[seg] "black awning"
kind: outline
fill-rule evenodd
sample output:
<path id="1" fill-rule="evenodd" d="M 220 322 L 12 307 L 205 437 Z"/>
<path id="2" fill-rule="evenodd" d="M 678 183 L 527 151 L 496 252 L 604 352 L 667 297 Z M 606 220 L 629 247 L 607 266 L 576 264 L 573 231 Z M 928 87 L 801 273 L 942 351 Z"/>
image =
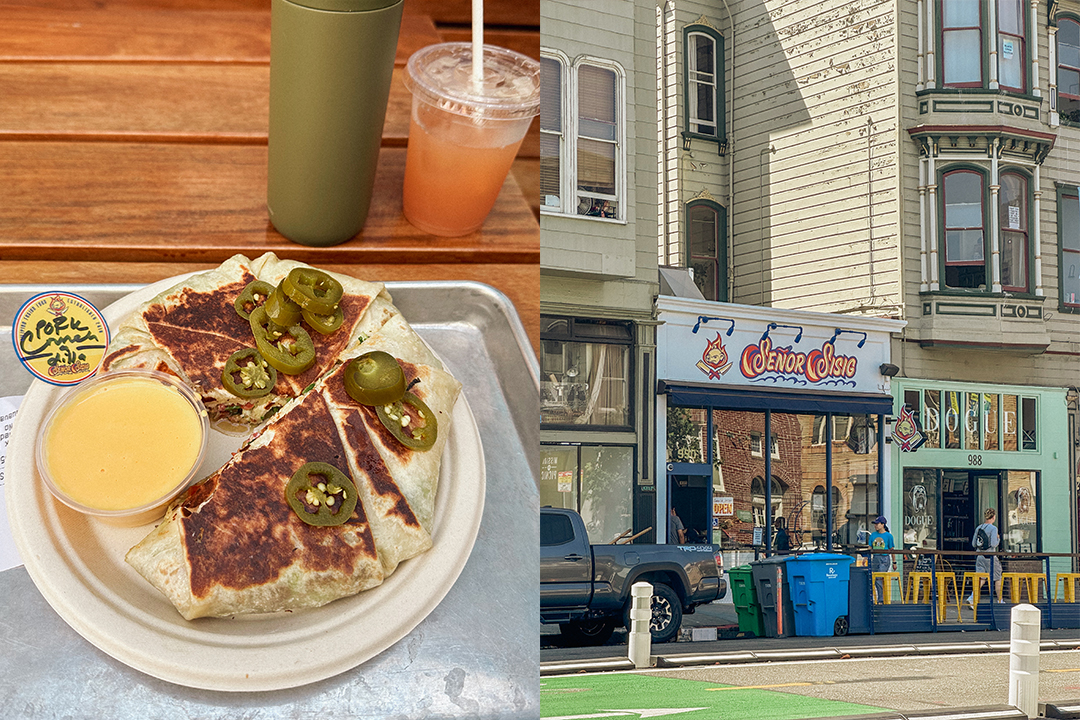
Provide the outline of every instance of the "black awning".
<path id="1" fill-rule="evenodd" d="M 748 387 L 730 387 L 671 382 L 659 380 L 657 393 L 669 395 L 669 405 L 701 407 L 710 407 L 718 409 L 770 411 L 801 413 L 879 414 L 893 415 L 893 397 L 883 394 L 849 393 L 829 393 L 795 389 L 783 390 Z"/>

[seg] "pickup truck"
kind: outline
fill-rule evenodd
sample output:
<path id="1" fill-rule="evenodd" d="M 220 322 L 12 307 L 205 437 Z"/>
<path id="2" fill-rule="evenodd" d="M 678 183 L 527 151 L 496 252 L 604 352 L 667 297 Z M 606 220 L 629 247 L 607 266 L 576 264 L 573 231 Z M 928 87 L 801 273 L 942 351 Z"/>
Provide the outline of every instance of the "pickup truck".
<path id="1" fill-rule="evenodd" d="M 590 545 L 584 523 L 579 514 L 571 510 L 543 507 L 541 511 L 541 542 L 540 587 L 541 623 L 558 624 L 565 642 L 577 645 L 601 645 L 609 639 L 618 625 L 630 626 L 629 614 L 632 584 L 645 580 L 653 585 L 651 633 L 654 642 L 667 642 L 676 637 L 684 614 L 693 613 L 695 607 L 725 597 L 727 588 L 719 546 L 706 544 L 688 545 L 626 544 Z"/>

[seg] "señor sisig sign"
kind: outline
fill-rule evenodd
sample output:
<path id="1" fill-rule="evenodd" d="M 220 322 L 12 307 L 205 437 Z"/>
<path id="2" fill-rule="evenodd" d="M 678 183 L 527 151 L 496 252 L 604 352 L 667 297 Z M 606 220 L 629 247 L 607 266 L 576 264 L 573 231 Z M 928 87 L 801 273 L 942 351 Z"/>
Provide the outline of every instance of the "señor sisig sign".
<path id="1" fill-rule="evenodd" d="M 889 361 L 889 334 L 901 330 L 905 322 L 874 318 L 852 318 L 846 316 L 736 305 L 724 305 L 662 296 L 657 300 L 662 323 L 658 329 L 658 378 L 671 382 L 716 384 L 816 390 L 831 392 L 885 393 L 888 387 L 887 380 L 879 368 Z"/>

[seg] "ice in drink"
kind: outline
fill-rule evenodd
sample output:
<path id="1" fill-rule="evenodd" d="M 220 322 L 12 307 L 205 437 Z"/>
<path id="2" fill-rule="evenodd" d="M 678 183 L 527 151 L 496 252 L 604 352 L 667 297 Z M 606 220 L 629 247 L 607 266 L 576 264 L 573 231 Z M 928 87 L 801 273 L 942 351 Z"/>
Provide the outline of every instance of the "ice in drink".
<path id="1" fill-rule="evenodd" d="M 539 65 L 528 57 L 498 47 L 484 46 L 484 80 L 478 84 L 471 79 L 472 52 L 470 43 L 446 43 L 422 49 L 409 58 L 407 86 L 414 93 L 403 195 L 404 215 L 416 228 L 440 236 L 460 236 L 479 230 L 494 204 L 523 138 L 539 107 Z"/>

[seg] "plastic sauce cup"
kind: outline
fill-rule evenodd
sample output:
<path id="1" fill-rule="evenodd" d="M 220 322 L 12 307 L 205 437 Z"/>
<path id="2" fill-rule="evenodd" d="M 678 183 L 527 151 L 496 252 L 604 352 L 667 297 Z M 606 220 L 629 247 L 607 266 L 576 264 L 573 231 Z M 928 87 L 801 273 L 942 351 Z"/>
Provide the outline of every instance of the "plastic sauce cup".
<path id="1" fill-rule="evenodd" d="M 37 463 L 40 476 L 54 496 L 64 504 L 80 512 L 123 526 L 141 525 L 161 518 L 166 508 L 195 478 L 206 451 L 209 432 L 208 414 L 199 397 L 178 378 L 154 371 L 133 369 L 110 372 L 95 377 L 70 390 L 48 414 L 37 440 Z"/>
<path id="2" fill-rule="evenodd" d="M 405 82 L 413 97 L 403 195 L 404 213 L 409 222 L 423 231 L 440 236 L 463 236 L 479 229 L 492 209 L 528 128 L 539 111 L 539 63 L 527 56 L 496 46 L 484 45 L 484 77 L 479 85 L 471 79 L 472 47 L 468 42 L 431 45 L 414 53 L 408 62 Z"/>

